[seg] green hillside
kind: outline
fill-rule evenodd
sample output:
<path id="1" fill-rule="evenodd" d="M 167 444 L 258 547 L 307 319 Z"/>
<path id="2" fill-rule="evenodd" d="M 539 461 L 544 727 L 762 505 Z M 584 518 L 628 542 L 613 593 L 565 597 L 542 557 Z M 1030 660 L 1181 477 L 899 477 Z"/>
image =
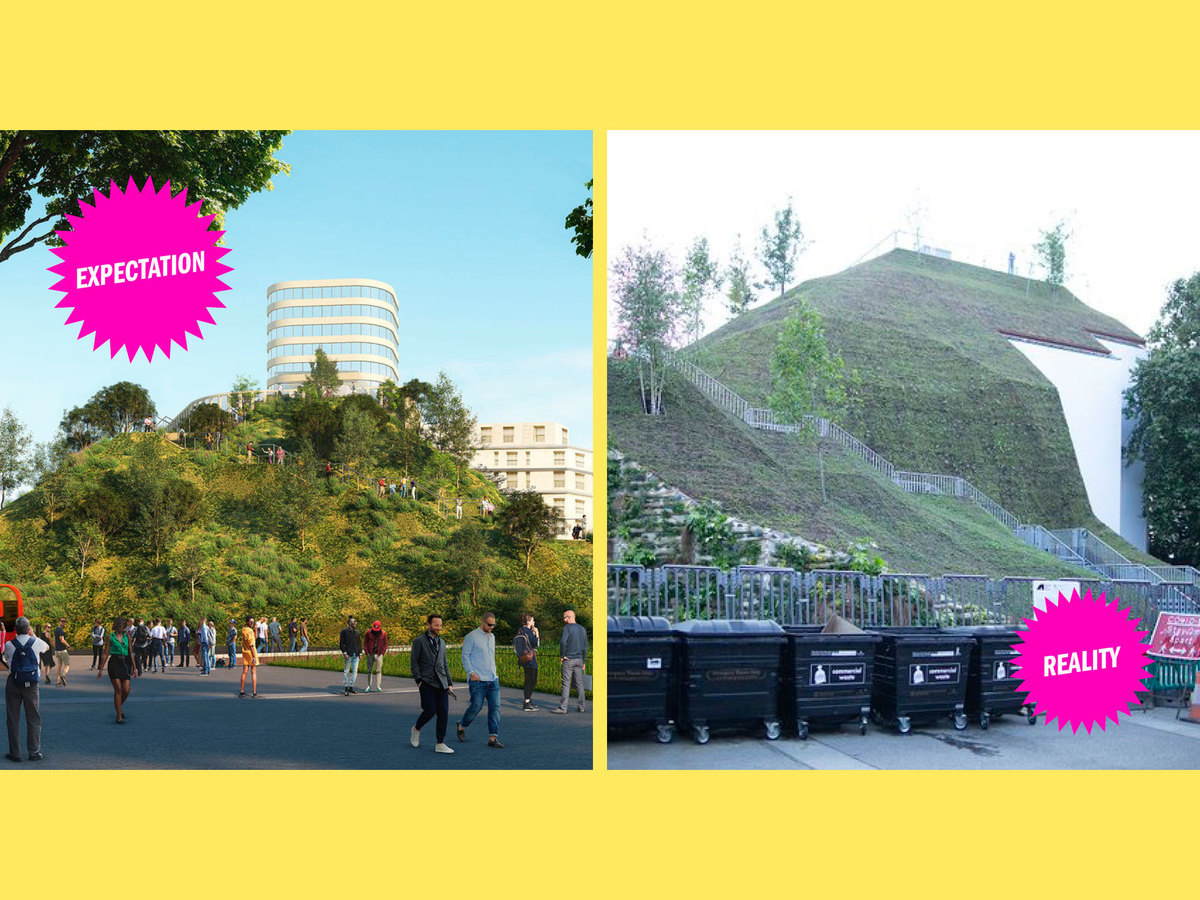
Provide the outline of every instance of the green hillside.
<path id="1" fill-rule="evenodd" d="M 592 544 L 582 541 L 551 541 L 535 553 L 529 573 L 501 530 L 480 516 L 478 498 L 502 502 L 493 484 L 468 471 L 456 490 L 452 463 L 426 445 L 411 457 L 408 473 L 421 479 L 422 499 L 380 498 L 365 478 L 301 479 L 294 464 L 283 467 L 243 461 L 246 441 L 280 441 L 297 461 L 300 449 L 283 436 L 284 402 L 265 405 L 227 439 L 223 453 L 184 450 L 157 434 L 120 435 L 68 456 L 61 471 L 59 508 L 51 526 L 45 484 L 34 489 L 0 512 L 0 581 L 18 585 L 26 599 L 26 611 L 35 621 L 67 615 L 79 646 L 94 617 L 110 622 L 117 613 L 190 619 L 213 614 L 219 622 L 251 613 L 288 618 L 306 614 L 317 645 L 333 644 L 346 616 L 354 613 L 361 623 L 382 619 L 396 641 L 418 634 L 429 611 L 443 613 L 451 638 L 476 626 L 480 612 L 492 608 L 501 620 L 501 640 L 518 626 L 517 615 L 528 608 L 554 631 L 562 609 L 574 606 L 586 626 L 591 624 Z M 148 446 L 155 448 L 180 524 L 156 562 L 137 493 L 145 488 L 141 469 Z M 125 519 L 81 570 L 74 538 L 81 522 L 96 520 L 97 502 L 111 503 Z M 193 588 L 178 564 L 188 546 L 200 547 L 207 569 Z M 439 489 L 445 497 L 466 497 L 463 523 L 436 502 Z M 481 532 L 480 550 L 472 557 L 455 534 L 463 527 Z M 316 511 L 303 537 L 296 527 L 294 509 L 310 504 Z M 398 479 L 401 471 L 384 455 L 368 474 Z"/>
<path id="2" fill-rule="evenodd" d="M 1002 334 L 1002 330 L 1103 350 L 1087 329 L 1129 339 L 1138 337 L 1118 322 L 1087 307 L 1065 289 L 927 255 L 898 250 L 835 275 L 806 282 L 782 297 L 740 316 L 701 341 L 697 362 L 756 405 L 765 406 L 769 387 L 769 367 L 779 325 L 800 295 L 822 314 L 830 343 L 861 376 L 861 412 L 848 423 L 851 432 L 905 470 L 961 475 L 1024 520 L 1051 528 L 1095 525 L 1056 390 Z"/>
<path id="3" fill-rule="evenodd" d="M 892 571 L 935 574 L 957 573 L 990 575 L 1083 576 L 1088 574 L 1024 544 L 978 506 L 951 498 L 905 493 L 853 456 L 836 450 L 826 454 L 826 474 L 830 502 L 822 506 L 815 450 L 795 436 L 753 430 L 713 405 L 687 381 L 673 372 L 668 378 L 665 416 L 645 416 L 638 400 L 636 373 L 631 364 L 610 361 L 608 372 L 608 445 L 653 472 L 659 479 L 697 499 L 716 499 L 727 513 L 745 521 L 794 533 L 837 548 L 867 538 L 874 540 Z"/>

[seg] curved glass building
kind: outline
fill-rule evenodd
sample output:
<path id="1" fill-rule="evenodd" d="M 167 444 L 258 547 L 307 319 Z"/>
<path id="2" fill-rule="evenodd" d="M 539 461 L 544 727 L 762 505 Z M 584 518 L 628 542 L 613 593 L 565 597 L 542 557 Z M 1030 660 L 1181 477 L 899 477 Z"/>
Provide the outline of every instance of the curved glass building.
<path id="1" fill-rule="evenodd" d="M 385 379 L 400 383 L 398 372 L 398 326 L 399 312 L 395 289 L 386 283 L 367 279 L 320 279 L 281 282 L 270 285 L 267 290 L 267 389 L 289 391 L 302 383 L 308 375 L 317 348 L 321 348 L 337 365 L 343 384 L 342 393 L 373 392 Z"/>

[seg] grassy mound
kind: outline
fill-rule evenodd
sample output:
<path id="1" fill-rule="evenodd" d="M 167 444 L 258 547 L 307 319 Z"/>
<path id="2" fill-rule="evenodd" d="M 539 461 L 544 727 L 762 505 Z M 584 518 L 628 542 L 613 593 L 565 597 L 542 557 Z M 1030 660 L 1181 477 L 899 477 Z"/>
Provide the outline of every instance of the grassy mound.
<path id="1" fill-rule="evenodd" d="M 636 375 L 627 363 L 610 362 L 608 374 L 608 444 L 654 473 L 658 478 L 695 498 L 710 498 L 719 502 L 727 513 L 748 522 L 784 530 L 837 547 L 865 538 L 875 540 L 892 571 L 937 574 L 954 573 L 1051 577 L 1082 576 L 1086 573 L 1024 544 L 978 506 L 951 498 L 904 493 L 854 456 L 836 450 L 826 453 L 826 478 L 830 502 L 822 504 L 815 449 L 798 437 L 753 430 L 715 407 L 684 379 L 673 374 L 668 379 L 665 416 L 645 416 L 638 400 Z"/>
<path id="2" fill-rule="evenodd" d="M 1138 336 L 1115 320 L 1089 308 L 1065 289 L 956 262 L 898 250 L 835 275 L 804 283 L 784 296 L 735 319 L 701 341 L 697 362 L 756 405 L 765 406 L 770 387 L 770 361 L 780 324 L 801 295 L 824 317 L 828 339 L 861 378 L 861 412 L 847 424 L 853 433 L 904 470 L 962 475 L 1023 520 L 1055 528 L 1095 523 L 1055 388 L 1000 332 L 1007 331 L 1103 351 L 1091 331 L 1133 340 Z"/>

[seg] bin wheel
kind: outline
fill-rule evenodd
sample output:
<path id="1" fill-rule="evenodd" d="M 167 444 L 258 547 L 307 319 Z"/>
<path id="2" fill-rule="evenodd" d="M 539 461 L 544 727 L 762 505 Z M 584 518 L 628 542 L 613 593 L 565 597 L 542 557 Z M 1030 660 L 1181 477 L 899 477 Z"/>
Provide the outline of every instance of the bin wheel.
<path id="1" fill-rule="evenodd" d="M 770 720 L 765 723 L 766 727 L 766 736 L 768 740 L 776 740 L 781 736 L 782 730 L 780 722 L 776 720 Z"/>
<path id="2" fill-rule="evenodd" d="M 700 725 L 694 727 L 694 738 L 697 743 L 703 745 L 708 743 L 710 737 L 708 725 Z"/>
<path id="3" fill-rule="evenodd" d="M 987 730 L 989 727 L 990 717 L 988 713 L 984 712 L 980 716 L 980 725 L 983 730 Z"/>
<path id="4" fill-rule="evenodd" d="M 953 718 L 954 728 L 959 731 L 965 730 L 968 724 L 966 715 L 963 713 L 956 713 Z"/>
<path id="5" fill-rule="evenodd" d="M 800 722 L 798 728 L 798 736 L 800 740 L 807 740 L 809 736 L 809 728 L 807 722 Z"/>
<path id="6" fill-rule="evenodd" d="M 1027 721 L 1030 726 L 1035 725 L 1037 720 L 1037 713 L 1032 711 L 1027 713 Z"/>
<path id="7" fill-rule="evenodd" d="M 656 740 L 662 744 L 668 744 L 673 740 L 674 730 L 672 726 L 668 725 L 657 725 Z"/>
<path id="8" fill-rule="evenodd" d="M 868 728 L 868 717 L 864 715 L 860 717 L 860 722 L 859 727 L 860 735 L 866 735 Z"/>
<path id="9" fill-rule="evenodd" d="M 898 718 L 897 725 L 898 729 L 901 734 L 908 734 L 911 730 L 911 721 L 909 717 L 904 716 Z"/>

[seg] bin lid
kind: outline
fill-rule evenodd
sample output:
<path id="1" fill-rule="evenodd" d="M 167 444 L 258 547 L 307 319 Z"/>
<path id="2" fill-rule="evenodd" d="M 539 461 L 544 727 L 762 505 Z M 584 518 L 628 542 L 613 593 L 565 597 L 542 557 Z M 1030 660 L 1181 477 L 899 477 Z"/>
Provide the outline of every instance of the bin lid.
<path id="1" fill-rule="evenodd" d="M 774 620 L 689 620 L 672 626 L 673 630 L 691 635 L 729 635 L 736 634 L 758 636 L 783 635 L 785 630 Z"/>
<path id="2" fill-rule="evenodd" d="M 611 634 L 627 634 L 652 632 L 669 633 L 671 627 L 669 621 L 662 617 L 640 616 L 608 616 L 607 632 Z"/>

